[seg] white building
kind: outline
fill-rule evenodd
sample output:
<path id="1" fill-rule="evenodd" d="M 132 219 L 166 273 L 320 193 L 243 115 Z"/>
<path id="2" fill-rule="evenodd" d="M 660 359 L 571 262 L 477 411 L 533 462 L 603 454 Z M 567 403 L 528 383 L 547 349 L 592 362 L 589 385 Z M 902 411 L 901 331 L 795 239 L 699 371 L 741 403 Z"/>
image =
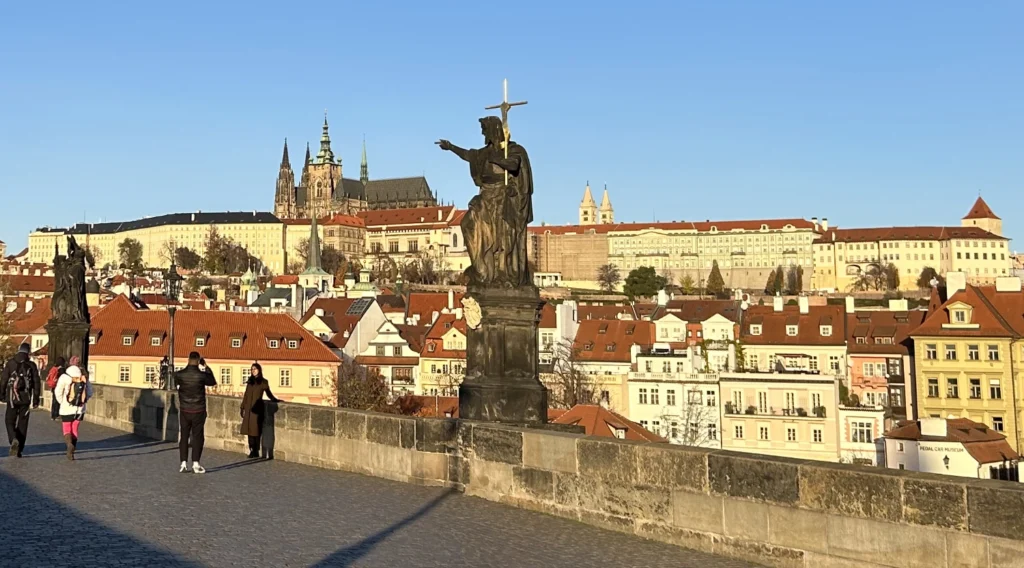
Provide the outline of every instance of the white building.
<path id="1" fill-rule="evenodd" d="M 713 373 L 679 372 L 657 372 L 632 371 L 628 382 L 629 398 L 629 418 L 654 433 L 668 439 L 670 443 L 712 448 L 721 448 L 720 404 L 721 400 L 717 375 Z M 639 365 L 644 365 L 654 357 L 647 355 L 638 358 Z"/>
<path id="2" fill-rule="evenodd" d="M 422 348 L 421 334 L 427 329 L 410 326 L 401 326 L 385 320 L 379 326 L 375 337 L 369 341 L 368 345 L 355 359 L 356 363 L 366 368 L 369 373 L 382 377 L 390 387 L 392 394 L 397 396 L 405 394 L 419 394 L 419 352 Z"/>
<path id="3" fill-rule="evenodd" d="M 839 405 L 838 410 L 839 432 L 839 458 L 841 463 L 849 463 L 874 466 L 881 466 L 884 462 L 884 449 L 882 438 L 884 430 L 885 410 L 883 406 L 864 406 L 850 407 Z"/>
<path id="4" fill-rule="evenodd" d="M 963 418 L 950 419 L 934 418 L 924 418 L 918 421 L 904 422 L 884 435 L 885 467 L 890 468 L 983 479 L 1002 479 L 1019 481 L 1018 461 L 1020 457 L 1010 446 L 1005 436 L 983 424 Z"/>

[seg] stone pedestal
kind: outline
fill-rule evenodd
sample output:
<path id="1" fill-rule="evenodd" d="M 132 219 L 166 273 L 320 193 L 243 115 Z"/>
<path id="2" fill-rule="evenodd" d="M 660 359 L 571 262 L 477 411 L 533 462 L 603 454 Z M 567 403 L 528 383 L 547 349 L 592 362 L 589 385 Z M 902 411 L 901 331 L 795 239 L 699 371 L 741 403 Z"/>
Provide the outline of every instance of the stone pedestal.
<path id="1" fill-rule="evenodd" d="M 528 425 L 544 424 L 547 420 L 548 396 L 547 390 L 538 378 L 538 327 L 542 302 L 537 289 L 533 286 L 514 289 L 475 287 L 471 285 L 466 295 L 479 305 L 479 322 L 471 309 L 467 309 L 467 359 L 466 376 L 459 389 L 459 417 L 465 419 Z"/>
<path id="2" fill-rule="evenodd" d="M 65 361 L 70 362 L 72 356 L 78 356 L 80 360 L 80 367 L 87 371 L 90 324 L 86 322 L 58 322 L 52 320 L 45 325 L 48 334 L 47 359 L 49 367 L 59 357 L 64 357 Z"/>

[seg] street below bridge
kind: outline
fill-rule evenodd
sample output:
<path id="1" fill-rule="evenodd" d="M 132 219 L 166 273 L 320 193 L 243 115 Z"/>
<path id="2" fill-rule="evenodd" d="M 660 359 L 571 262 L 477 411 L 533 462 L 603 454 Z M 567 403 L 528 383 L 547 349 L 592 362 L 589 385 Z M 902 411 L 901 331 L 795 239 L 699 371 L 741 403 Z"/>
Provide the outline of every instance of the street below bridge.
<path id="1" fill-rule="evenodd" d="M 0 566 L 23 567 L 197 566 L 522 567 L 631 567 L 742 568 L 752 564 L 713 556 L 470 497 L 446 489 L 416 486 L 365 476 L 276 461 L 250 460 L 239 454 L 208 450 L 203 457 L 206 475 L 178 473 L 177 446 L 83 423 L 76 462 L 65 458 L 59 422 L 52 422 L 46 412 L 33 412 L 24 458 L 8 457 L 5 446 L 0 453 Z"/>

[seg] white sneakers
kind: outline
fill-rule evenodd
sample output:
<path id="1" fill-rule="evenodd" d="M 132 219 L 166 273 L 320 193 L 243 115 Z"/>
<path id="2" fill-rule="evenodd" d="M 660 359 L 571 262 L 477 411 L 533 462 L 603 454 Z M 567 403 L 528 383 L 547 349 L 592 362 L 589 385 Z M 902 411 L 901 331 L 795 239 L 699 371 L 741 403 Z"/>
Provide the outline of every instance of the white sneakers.
<path id="1" fill-rule="evenodd" d="M 194 462 L 191 471 L 196 474 L 202 474 L 206 473 L 206 469 L 197 462 Z M 180 466 L 179 473 L 187 473 L 189 470 L 187 462 L 182 461 Z"/>

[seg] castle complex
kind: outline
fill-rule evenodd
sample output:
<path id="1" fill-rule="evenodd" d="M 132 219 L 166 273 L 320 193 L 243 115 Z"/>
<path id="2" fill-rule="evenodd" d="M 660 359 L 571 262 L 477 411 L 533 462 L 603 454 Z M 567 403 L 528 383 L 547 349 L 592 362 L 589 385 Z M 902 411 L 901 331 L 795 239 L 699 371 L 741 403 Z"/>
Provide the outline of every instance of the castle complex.
<path id="1" fill-rule="evenodd" d="M 325 115 L 319 149 L 316 155 L 312 157 L 308 143 L 298 185 L 290 162 L 287 141 L 285 141 L 276 187 L 274 206 L 274 215 L 281 219 L 310 218 L 314 213 L 321 217 L 334 214 L 353 215 L 364 210 L 428 207 L 437 205 L 436 195 L 431 191 L 425 177 L 416 177 L 370 180 L 365 145 L 363 145 L 359 179 L 344 178 L 341 157 L 336 157 L 331 147 L 328 122 Z"/>

